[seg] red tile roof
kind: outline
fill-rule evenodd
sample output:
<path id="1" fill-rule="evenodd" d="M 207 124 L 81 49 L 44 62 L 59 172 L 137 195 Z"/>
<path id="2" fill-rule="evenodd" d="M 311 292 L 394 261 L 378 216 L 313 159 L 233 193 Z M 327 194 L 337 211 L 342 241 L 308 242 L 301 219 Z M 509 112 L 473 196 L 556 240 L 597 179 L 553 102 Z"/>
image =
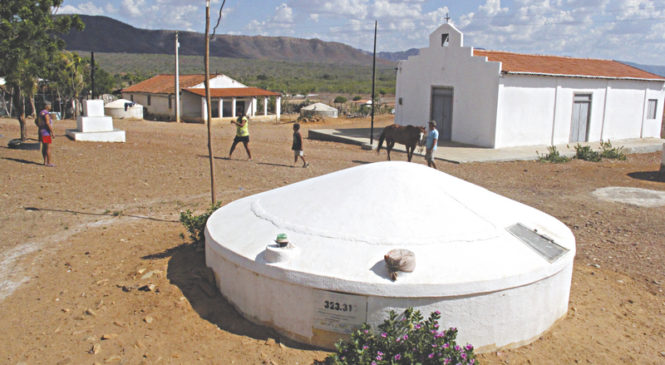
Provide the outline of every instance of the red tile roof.
<path id="1" fill-rule="evenodd" d="M 482 56 L 487 57 L 488 61 L 502 62 L 502 72 L 511 73 L 521 73 L 551 75 L 559 75 L 588 77 L 611 78 L 644 79 L 665 81 L 665 78 L 636 68 L 616 61 L 607 60 L 575 58 L 567 57 L 519 54 L 507 52 L 480 50 L 474 49 L 474 56 Z"/>
<path id="2" fill-rule="evenodd" d="M 211 97 L 216 98 L 241 97 L 273 96 L 279 96 L 282 94 L 258 88 L 252 87 L 244 87 L 242 88 L 211 88 L 210 91 Z M 188 88 L 184 90 L 200 96 L 205 96 L 205 88 Z"/>
<path id="3" fill-rule="evenodd" d="M 160 74 L 153 77 L 123 89 L 122 92 L 138 92 L 156 94 L 174 94 L 175 86 L 175 76 L 172 74 Z M 188 88 L 204 82 L 205 80 L 205 75 L 201 74 L 194 74 L 190 75 L 180 75 L 179 78 L 180 88 Z M 212 78 L 218 75 L 211 75 Z"/>

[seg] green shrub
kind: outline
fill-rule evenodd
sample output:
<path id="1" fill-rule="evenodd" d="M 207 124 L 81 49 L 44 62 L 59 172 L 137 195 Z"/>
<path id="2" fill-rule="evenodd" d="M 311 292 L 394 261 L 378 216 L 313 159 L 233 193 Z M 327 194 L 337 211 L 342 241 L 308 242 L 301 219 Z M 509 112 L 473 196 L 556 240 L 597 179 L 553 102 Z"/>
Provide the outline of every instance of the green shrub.
<path id="1" fill-rule="evenodd" d="M 592 150 L 590 146 L 583 146 L 578 143 L 575 147 L 576 153 L 575 158 L 587 161 L 596 162 L 601 161 L 601 155 L 597 152 Z"/>
<path id="2" fill-rule="evenodd" d="M 606 142 L 601 141 L 601 149 L 600 156 L 603 158 L 623 160 L 626 160 L 626 156 L 623 150 L 623 146 L 617 148 L 612 146 L 611 142 L 609 140 Z"/>
<path id="3" fill-rule="evenodd" d="M 334 99 L 334 103 L 337 104 L 342 104 L 347 102 L 347 98 L 343 96 L 338 96 Z"/>
<path id="4" fill-rule="evenodd" d="M 208 219 L 211 214 L 221 206 L 221 202 L 217 202 L 215 205 L 211 205 L 203 214 L 199 215 L 194 215 L 192 211 L 188 209 L 184 212 L 180 212 L 180 222 L 185 226 L 187 230 L 190 234 L 190 238 L 196 243 L 200 243 L 204 242 L 205 238 L 205 227 Z"/>
<path id="5" fill-rule="evenodd" d="M 463 347 L 456 344 L 457 329 L 453 328 L 447 330 L 439 331 L 438 321 L 441 315 L 438 311 L 431 313 L 428 319 L 424 321 L 420 312 L 409 308 L 403 314 L 398 316 L 394 311 L 390 312 L 389 319 L 379 326 L 379 332 L 374 333 L 366 322 L 361 328 L 352 333 L 349 341 L 339 341 L 336 345 L 336 352 L 326 359 L 326 364 L 331 365 L 360 364 L 382 365 L 388 364 L 475 364 L 476 361 L 473 346 L 468 344 Z"/>
<path id="6" fill-rule="evenodd" d="M 538 161 L 542 162 L 561 163 L 567 162 L 571 159 L 570 158 L 563 156 L 561 156 L 555 146 L 552 146 L 548 147 L 548 153 L 544 155 L 539 155 L 539 157 Z"/>

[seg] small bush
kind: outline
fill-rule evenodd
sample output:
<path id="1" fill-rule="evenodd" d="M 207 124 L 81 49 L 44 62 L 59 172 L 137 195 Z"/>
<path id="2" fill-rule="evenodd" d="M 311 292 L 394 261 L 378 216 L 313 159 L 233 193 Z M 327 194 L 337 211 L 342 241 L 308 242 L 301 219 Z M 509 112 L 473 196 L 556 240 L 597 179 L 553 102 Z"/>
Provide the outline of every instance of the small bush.
<path id="1" fill-rule="evenodd" d="M 189 209 L 184 212 L 180 212 L 180 222 L 185 226 L 187 230 L 190 234 L 190 238 L 196 243 L 200 243 L 204 242 L 205 238 L 205 227 L 208 219 L 211 214 L 221 206 L 221 202 L 217 202 L 215 205 L 211 205 L 206 212 L 200 215 L 195 215 Z"/>
<path id="2" fill-rule="evenodd" d="M 347 102 L 347 98 L 343 96 L 338 96 L 334 99 L 334 103 L 337 104 L 343 104 Z"/>
<path id="3" fill-rule="evenodd" d="M 336 352 L 326 359 L 326 364 L 331 365 L 362 364 L 381 365 L 390 364 L 475 364 L 476 361 L 473 346 L 469 345 L 462 347 L 456 344 L 457 329 L 453 328 L 447 330 L 439 331 L 438 321 L 441 315 L 438 311 L 431 313 L 429 319 L 423 320 L 421 313 L 410 308 L 399 316 L 392 310 L 388 318 L 379 328 L 379 332 L 375 334 L 367 323 L 351 334 L 350 341 L 339 341 L 336 345 Z"/>
<path id="4" fill-rule="evenodd" d="M 571 159 L 570 158 L 563 156 L 561 156 L 555 146 L 552 146 L 548 147 L 548 153 L 544 155 L 539 155 L 539 161 L 541 162 L 562 163 L 567 162 Z"/>
<path id="5" fill-rule="evenodd" d="M 601 149 L 600 156 L 603 158 L 611 159 L 626 160 L 626 156 L 623 150 L 623 146 L 617 148 L 612 146 L 611 142 L 609 140 L 606 142 L 601 141 Z"/>
<path id="6" fill-rule="evenodd" d="M 601 160 L 601 155 L 597 152 L 592 150 L 590 146 L 583 146 L 579 144 L 578 143 L 575 147 L 576 153 L 575 158 L 578 159 L 584 160 L 586 161 L 597 162 Z"/>

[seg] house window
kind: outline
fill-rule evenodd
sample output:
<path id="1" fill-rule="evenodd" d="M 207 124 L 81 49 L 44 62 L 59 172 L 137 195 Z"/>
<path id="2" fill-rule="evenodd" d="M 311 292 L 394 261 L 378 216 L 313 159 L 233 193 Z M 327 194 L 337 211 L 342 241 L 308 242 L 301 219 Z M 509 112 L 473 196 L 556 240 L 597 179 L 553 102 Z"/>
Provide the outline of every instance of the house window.
<path id="1" fill-rule="evenodd" d="M 449 34 L 447 33 L 443 33 L 441 36 L 441 46 L 443 47 L 447 47 L 449 43 Z"/>
<path id="2" fill-rule="evenodd" d="M 150 106 L 151 104 L 151 95 L 148 95 L 147 98 L 147 105 Z"/>
<path id="3" fill-rule="evenodd" d="M 134 102 L 134 95 L 132 95 L 134 94 L 130 95 L 130 98 L 131 102 Z"/>
<path id="4" fill-rule="evenodd" d="M 170 94 L 168 97 L 168 108 L 171 109 L 172 107 L 172 97 Z"/>
<path id="5" fill-rule="evenodd" d="M 656 119 L 657 109 L 657 99 L 650 99 L 648 100 L 647 119 Z"/>

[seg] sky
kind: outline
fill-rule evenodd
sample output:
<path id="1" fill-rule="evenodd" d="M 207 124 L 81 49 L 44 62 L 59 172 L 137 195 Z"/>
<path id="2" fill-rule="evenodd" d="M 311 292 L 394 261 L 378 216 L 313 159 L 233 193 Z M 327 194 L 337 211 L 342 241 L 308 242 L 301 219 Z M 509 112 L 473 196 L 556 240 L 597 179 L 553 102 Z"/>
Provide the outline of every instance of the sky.
<path id="1" fill-rule="evenodd" d="M 368 51 L 373 49 L 374 21 L 378 21 L 377 51 L 403 51 L 427 46 L 429 34 L 447 20 L 464 33 L 464 46 L 522 53 L 619 60 L 654 65 L 665 65 L 665 0 L 404 0 L 226 0 L 217 34 L 283 36 L 339 42 Z M 206 0 L 65 0 L 56 12 L 107 16 L 139 28 L 204 32 Z M 211 0 L 211 18 L 216 21 L 222 0 Z"/>

